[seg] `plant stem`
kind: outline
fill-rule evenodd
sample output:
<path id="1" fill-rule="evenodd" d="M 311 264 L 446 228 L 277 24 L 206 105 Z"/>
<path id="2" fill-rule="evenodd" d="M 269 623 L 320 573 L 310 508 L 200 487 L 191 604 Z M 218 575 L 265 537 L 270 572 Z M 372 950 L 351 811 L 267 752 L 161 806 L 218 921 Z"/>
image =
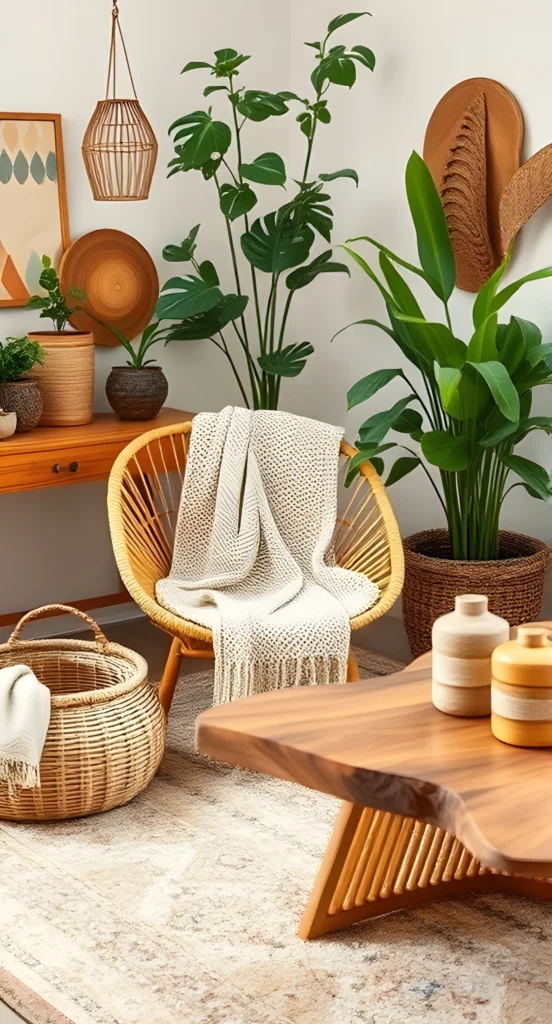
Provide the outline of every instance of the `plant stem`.
<path id="1" fill-rule="evenodd" d="M 237 110 L 232 98 L 234 97 L 233 81 L 231 75 L 229 78 L 229 92 L 231 99 L 232 112 L 236 139 L 236 144 L 238 163 L 238 174 L 239 182 L 243 183 L 242 173 L 241 175 L 242 154 L 240 133 L 246 118 L 244 118 L 241 127 L 238 123 Z M 254 302 L 259 340 L 259 345 L 261 345 L 262 329 L 262 324 L 258 291 L 255 268 L 250 263 L 251 277 L 252 281 Z M 249 221 L 246 213 L 244 217 L 245 230 L 249 233 Z"/>
<path id="2" fill-rule="evenodd" d="M 224 353 L 228 359 L 232 368 L 235 378 L 237 382 L 244 401 L 247 408 L 250 408 L 250 403 L 247 395 L 243 387 L 242 382 L 225 340 L 221 332 L 219 332 L 219 337 L 221 338 L 222 346 L 212 338 L 211 339 Z"/>

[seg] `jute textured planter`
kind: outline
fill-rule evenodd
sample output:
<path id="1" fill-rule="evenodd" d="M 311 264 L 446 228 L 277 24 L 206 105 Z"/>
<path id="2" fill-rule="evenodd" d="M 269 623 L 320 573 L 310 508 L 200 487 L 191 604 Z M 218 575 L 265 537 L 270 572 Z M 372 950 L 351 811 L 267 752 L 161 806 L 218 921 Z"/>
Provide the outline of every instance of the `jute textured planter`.
<path id="1" fill-rule="evenodd" d="M 40 421 L 40 426 L 73 426 L 88 424 L 93 417 L 95 355 L 93 334 L 88 332 L 65 331 L 55 332 L 29 332 L 29 338 L 38 341 L 45 352 L 44 366 L 34 365 L 30 375 L 37 383 L 43 398 L 43 411 Z"/>
<path id="2" fill-rule="evenodd" d="M 43 402 L 40 391 L 35 381 L 27 378 L 20 378 L 14 381 L 0 383 L 0 407 L 7 412 L 14 412 L 17 418 L 15 431 L 18 433 L 28 432 L 36 427 L 42 414 Z"/>
<path id="3" fill-rule="evenodd" d="M 431 634 L 433 622 L 440 616 L 453 610 L 456 596 L 463 594 L 486 594 L 489 599 L 489 610 L 507 620 L 510 625 L 517 625 L 538 619 L 542 603 L 546 567 L 550 552 L 548 546 L 539 540 L 525 535 L 504 531 L 500 531 L 500 558 L 492 561 L 464 561 L 451 559 L 448 532 L 443 529 L 419 532 L 404 540 L 405 566 L 405 579 L 403 593 L 403 609 L 405 625 L 412 653 L 417 656 L 431 649 Z"/>
<path id="4" fill-rule="evenodd" d="M 168 382 L 161 368 L 157 366 L 149 366 L 140 368 L 128 367 L 113 367 L 107 379 L 106 386 L 106 395 L 111 406 L 119 417 L 123 420 L 148 420 L 154 418 L 158 413 L 166 400 L 168 393 Z"/>

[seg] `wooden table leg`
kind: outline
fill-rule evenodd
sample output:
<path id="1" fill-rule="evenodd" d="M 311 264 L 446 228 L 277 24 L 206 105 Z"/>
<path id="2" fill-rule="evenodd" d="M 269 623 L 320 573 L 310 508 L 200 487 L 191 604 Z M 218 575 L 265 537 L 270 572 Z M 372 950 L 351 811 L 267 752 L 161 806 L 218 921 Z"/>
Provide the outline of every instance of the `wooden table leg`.
<path id="1" fill-rule="evenodd" d="M 452 835 L 434 826 L 387 812 L 363 808 L 351 803 L 343 803 L 333 833 L 299 929 L 299 936 L 304 939 L 315 938 L 357 922 L 433 900 L 440 900 L 477 892 L 507 892 L 552 901 L 552 881 L 508 875 L 485 867 Z"/>

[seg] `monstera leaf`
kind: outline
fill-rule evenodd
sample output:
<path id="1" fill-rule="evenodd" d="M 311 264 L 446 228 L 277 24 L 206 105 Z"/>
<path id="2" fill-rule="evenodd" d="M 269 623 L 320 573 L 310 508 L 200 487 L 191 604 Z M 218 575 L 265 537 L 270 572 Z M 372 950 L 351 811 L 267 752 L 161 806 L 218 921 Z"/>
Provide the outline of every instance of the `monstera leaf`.
<path id="1" fill-rule="evenodd" d="M 167 334 L 165 344 L 173 340 L 182 341 L 200 340 L 210 338 L 219 333 L 229 323 L 240 318 L 243 314 L 248 302 L 248 296 L 231 294 L 223 296 L 222 301 L 209 310 L 184 319 Z"/>
<path id="2" fill-rule="evenodd" d="M 298 376 L 305 366 L 308 356 L 315 352 L 313 347 L 308 341 L 288 346 L 276 352 L 259 357 L 258 362 L 262 369 L 268 374 L 279 377 L 293 377 Z"/>
<path id="3" fill-rule="evenodd" d="M 176 131 L 173 140 L 177 155 L 168 165 L 173 167 L 171 173 L 193 169 L 199 169 L 215 155 L 222 156 L 227 152 L 231 141 L 231 130 L 224 122 L 212 120 L 210 112 L 196 111 L 173 122 L 169 129 L 169 135 Z"/>
<path id="4" fill-rule="evenodd" d="M 222 300 L 223 296 L 218 286 L 193 275 L 189 275 L 183 278 L 175 277 L 166 282 L 162 289 L 156 306 L 155 315 L 158 319 L 183 320 L 200 313 L 210 310 Z"/>
<path id="5" fill-rule="evenodd" d="M 254 267 L 266 273 L 277 275 L 283 271 L 299 265 L 307 259 L 314 240 L 314 233 L 307 224 L 294 225 L 289 218 L 277 211 L 256 220 L 249 231 L 241 236 L 241 246 L 245 257 Z"/>

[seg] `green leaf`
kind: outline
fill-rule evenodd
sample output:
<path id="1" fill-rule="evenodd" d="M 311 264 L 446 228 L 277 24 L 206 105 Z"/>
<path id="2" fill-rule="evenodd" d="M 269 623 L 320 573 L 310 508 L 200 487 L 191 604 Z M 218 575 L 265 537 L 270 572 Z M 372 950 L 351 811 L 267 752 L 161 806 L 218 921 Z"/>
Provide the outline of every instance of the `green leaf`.
<path id="1" fill-rule="evenodd" d="M 406 171 L 406 188 L 408 201 L 416 232 L 419 258 L 428 283 L 437 296 L 447 302 L 454 288 L 456 273 L 454 254 L 441 201 L 428 168 L 420 156 L 414 151 L 408 161 Z"/>
<path id="2" fill-rule="evenodd" d="M 354 45 L 350 56 L 360 61 L 365 66 L 373 71 L 375 66 L 376 60 L 375 56 L 372 50 L 363 45 Z"/>
<path id="3" fill-rule="evenodd" d="M 211 180 L 217 172 L 222 162 L 222 157 L 207 160 L 201 167 L 201 172 L 205 180 Z"/>
<path id="4" fill-rule="evenodd" d="M 310 140 L 313 135 L 314 121 L 312 114 L 308 113 L 303 114 L 298 116 L 296 120 L 301 122 L 300 126 L 302 131 Z"/>
<path id="5" fill-rule="evenodd" d="M 242 176 L 252 181 L 268 185 L 284 185 L 286 180 L 286 172 L 284 162 L 278 154 L 271 152 L 260 154 L 251 164 L 242 163 L 239 169 Z"/>
<path id="6" fill-rule="evenodd" d="M 351 168 L 346 168 L 330 173 L 320 173 L 318 177 L 323 181 L 332 181 L 341 178 L 349 178 L 355 181 L 357 188 L 359 183 L 359 178 L 357 172 Z"/>
<path id="7" fill-rule="evenodd" d="M 474 328 L 480 327 L 491 314 L 491 305 L 499 283 L 510 261 L 511 253 L 509 249 L 502 262 L 480 290 L 475 300 L 472 312 L 472 317 Z"/>
<path id="8" fill-rule="evenodd" d="M 367 11 L 355 12 L 339 15 L 333 18 L 329 23 L 327 29 L 327 38 L 338 29 L 347 24 L 363 16 L 371 16 L 371 13 Z"/>
<path id="9" fill-rule="evenodd" d="M 548 267 L 528 274 L 507 286 L 501 291 L 495 295 L 490 304 L 491 312 L 496 312 L 525 284 L 537 280 L 552 277 L 552 267 Z"/>
<path id="10" fill-rule="evenodd" d="M 225 48 L 220 50 L 215 51 L 216 62 L 214 72 L 217 77 L 226 77 L 230 78 L 237 74 L 237 68 L 251 58 L 247 55 L 239 55 L 235 49 Z"/>
<path id="11" fill-rule="evenodd" d="M 384 369 L 382 370 L 377 370 L 364 377 L 351 387 L 347 393 L 347 408 L 349 410 L 370 398 L 388 383 L 397 376 L 404 377 L 402 369 Z"/>
<path id="12" fill-rule="evenodd" d="M 203 92 L 203 95 L 205 98 L 217 91 L 228 91 L 228 87 L 223 85 L 212 85 L 206 87 Z"/>
<path id="13" fill-rule="evenodd" d="M 158 320 L 168 319 L 175 320 L 184 319 L 210 309 L 222 300 L 222 294 L 217 286 L 207 284 L 204 280 L 193 275 L 182 278 L 171 278 L 163 287 L 156 306 L 155 315 Z"/>
<path id="14" fill-rule="evenodd" d="M 426 276 L 421 269 L 404 260 L 388 248 L 369 236 L 359 236 L 347 240 L 347 244 L 358 241 L 365 241 L 371 244 L 386 255 L 390 260 L 415 274 L 427 282 Z"/>
<path id="15" fill-rule="evenodd" d="M 362 424 L 359 429 L 359 441 L 363 444 L 370 443 L 379 444 L 397 420 L 408 404 L 414 400 L 415 396 L 409 395 L 404 398 L 400 399 L 391 409 L 376 413 Z"/>
<path id="16" fill-rule="evenodd" d="M 212 262 L 208 260 L 204 260 L 199 266 L 199 272 L 202 279 L 207 285 L 214 287 L 218 286 L 220 282 L 215 268 Z"/>
<path id="17" fill-rule="evenodd" d="M 313 42 L 305 42 L 304 45 L 317 49 L 319 52 L 321 49 L 321 43 L 320 41 L 317 41 Z"/>
<path id="18" fill-rule="evenodd" d="M 551 483 L 549 475 L 543 467 L 536 463 L 523 457 L 511 454 L 502 456 L 501 461 L 510 469 L 514 472 L 544 501 L 548 501 L 551 495 Z"/>
<path id="19" fill-rule="evenodd" d="M 490 316 L 476 329 L 471 338 L 467 350 L 467 359 L 474 362 L 480 362 L 494 360 L 498 360 L 498 353 L 496 344 L 497 324 L 497 314 Z"/>
<path id="20" fill-rule="evenodd" d="M 356 68 L 353 60 L 349 57 L 343 54 L 335 54 L 327 57 L 320 62 L 320 64 L 311 77 L 311 80 L 318 71 L 317 82 L 320 84 L 327 80 L 335 84 L 351 88 L 356 79 Z"/>
<path id="21" fill-rule="evenodd" d="M 461 368 L 465 363 L 468 350 L 463 342 L 455 337 L 447 326 L 438 322 L 432 323 L 422 319 L 401 314 L 397 314 L 398 319 L 411 325 L 416 335 L 423 339 L 423 350 L 429 349 L 431 356 L 441 366 L 450 366 Z"/>
<path id="22" fill-rule="evenodd" d="M 388 487 L 397 482 L 415 469 L 420 465 L 420 459 L 416 457 L 409 457 L 402 457 L 396 460 L 391 469 L 385 482 L 385 486 Z"/>
<path id="23" fill-rule="evenodd" d="M 173 262 L 187 262 L 191 260 L 193 256 L 196 247 L 195 240 L 200 228 L 199 224 L 193 227 L 186 238 L 179 246 L 175 245 L 168 245 L 163 248 L 163 257 L 166 261 Z"/>
<path id="24" fill-rule="evenodd" d="M 395 442 L 383 445 L 367 448 L 357 452 L 350 460 L 345 480 L 345 487 L 348 488 L 354 479 L 359 473 L 360 467 L 369 461 L 378 473 L 379 472 L 377 467 L 381 462 L 376 453 L 385 451 L 396 446 Z"/>
<path id="25" fill-rule="evenodd" d="M 212 69 L 212 65 L 208 63 L 200 61 L 189 61 L 184 67 L 181 72 L 181 75 L 189 71 L 197 69 L 202 69 L 207 68 Z"/>
<path id="26" fill-rule="evenodd" d="M 314 259 L 311 263 L 298 268 L 290 273 L 286 279 L 286 285 L 291 291 L 300 289 L 308 285 L 319 275 L 325 273 L 345 273 L 350 276 L 349 268 L 344 264 L 336 262 L 330 261 L 332 250 L 328 250 Z"/>
<path id="27" fill-rule="evenodd" d="M 202 111 L 197 111 L 174 122 L 169 129 L 170 134 L 177 129 L 174 139 L 175 146 L 180 162 L 180 169 L 186 171 L 193 169 L 198 169 L 215 155 L 220 156 L 225 154 L 231 144 L 231 132 L 229 126 L 220 121 L 214 121 L 209 113 Z"/>
<path id="28" fill-rule="evenodd" d="M 209 338 L 215 335 L 231 322 L 240 318 L 243 314 L 248 302 L 248 296 L 230 294 L 223 296 L 222 301 L 209 310 L 185 319 L 171 330 L 166 337 L 165 344 L 173 340 L 184 341 L 200 340 Z"/>
<path id="29" fill-rule="evenodd" d="M 525 358 L 531 368 L 535 367 L 541 362 L 546 362 L 552 354 L 552 343 L 546 343 L 531 349 L 527 352 Z"/>
<path id="30" fill-rule="evenodd" d="M 517 432 L 519 424 L 505 419 L 499 426 L 487 432 L 479 439 L 478 443 L 480 447 L 485 448 L 496 447 L 507 438 Z"/>
<path id="31" fill-rule="evenodd" d="M 331 122 L 331 115 L 329 109 L 328 111 L 325 106 L 321 107 L 315 111 L 315 116 L 317 120 L 324 124 L 327 124 Z"/>
<path id="32" fill-rule="evenodd" d="M 499 361 L 503 363 L 511 376 L 513 375 L 524 357 L 526 349 L 526 342 L 523 330 L 521 324 L 516 317 L 512 317 L 508 325 L 498 325 L 496 340 L 497 344 Z"/>
<path id="33" fill-rule="evenodd" d="M 223 184 L 220 190 L 220 208 L 222 212 L 228 220 L 232 221 L 248 213 L 257 204 L 257 197 L 248 184 L 242 184 L 237 186 L 230 184 Z"/>
<path id="34" fill-rule="evenodd" d="M 370 460 L 372 466 L 376 472 L 380 477 L 383 475 L 384 469 L 384 460 L 376 456 Z"/>
<path id="35" fill-rule="evenodd" d="M 445 471 L 456 472 L 466 469 L 470 462 L 469 444 L 466 438 L 462 436 L 454 436 L 443 430 L 436 430 L 425 433 L 421 440 L 422 452 L 429 463 Z"/>
<path id="36" fill-rule="evenodd" d="M 389 336 L 397 343 L 397 339 L 395 333 L 386 325 L 376 320 L 369 318 L 356 321 L 349 324 L 345 327 L 341 329 L 331 338 L 331 342 L 333 342 L 337 336 L 350 328 L 350 327 L 358 325 L 369 325 L 377 327 Z"/>
<path id="37" fill-rule="evenodd" d="M 250 120 L 257 122 L 261 122 L 272 116 L 280 116 L 288 113 L 288 106 L 281 94 L 274 94 L 261 90 L 246 90 L 240 97 L 236 105 L 238 110 L 242 115 Z"/>
<path id="38" fill-rule="evenodd" d="M 411 408 L 406 408 L 399 416 L 393 425 L 393 429 L 400 433 L 405 433 L 411 436 L 420 434 L 423 423 L 423 417 L 419 411 Z"/>
<path id="39" fill-rule="evenodd" d="M 295 226 L 278 211 L 269 214 L 253 223 L 250 230 L 241 236 L 241 246 L 245 257 L 256 268 L 266 273 L 276 274 L 303 263 L 307 258 L 314 240 L 314 233 L 307 224 Z"/>
<path id="40" fill-rule="evenodd" d="M 459 419 L 463 419 L 463 413 L 462 404 L 459 395 L 459 386 L 462 379 L 462 369 L 444 366 L 438 369 L 437 375 L 437 379 L 442 406 L 445 412 L 455 418 Z"/>
<path id="41" fill-rule="evenodd" d="M 487 384 L 498 407 L 505 418 L 513 422 L 518 422 L 520 413 L 519 395 L 504 365 L 500 362 L 490 361 L 476 363 L 470 361 L 470 365 L 481 375 Z"/>
<path id="42" fill-rule="evenodd" d="M 300 374 L 304 367 L 307 359 L 315 350 L 309 342 L 303 342 L 285 347 L 278 351 L 260 356 L 258 362 L 262 369 L 268 374 L 279 377 L 294 377 Z"/>
<path id="43" fill-rule="evenodd" d="M 424 319 L 422 311 L 411 289 L 384 252 L 380 250 L 379 257 L 379 264 L 394 301 L 397 308 L 397 313 L 405 314 L 407 316 L 417 318 L 421 321 Z"/>
<path id="44" fill-rule="evenodd" d="M 48 269 L 51 267 L 52 263 L 51 258 L 46 255 L 43 255 L 41 260 L 42 266 L 44 269 Z"/>
<path id="45" fill-rule="evenodd" d="M 72 297 L 80 301 L 86 301 L 86 295 L 82 290 L 75 286 L 71 286 L 68 290 L 67 294 Z"/>

